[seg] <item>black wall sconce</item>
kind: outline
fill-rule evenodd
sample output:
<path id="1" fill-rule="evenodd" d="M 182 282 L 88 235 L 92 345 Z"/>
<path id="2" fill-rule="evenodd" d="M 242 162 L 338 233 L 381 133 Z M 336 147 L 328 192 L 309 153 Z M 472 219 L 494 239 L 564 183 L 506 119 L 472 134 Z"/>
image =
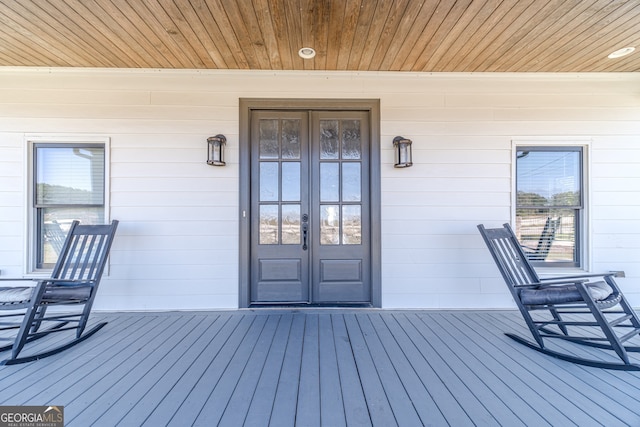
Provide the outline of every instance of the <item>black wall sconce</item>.
<path id="1" fill-rule="evenodd" d="M 217 166 L 225 166 L 226 164 L 224 160 L 224 147 L 226 144 L 226 138 L 223 134 L 218 134 L 218 135 L 207 138 L 208 148 L 208 155 L 207 164 Z"/>
<path id="2" fill-rule="evenodd" d="M 410 167 L 413 165 L 412 158 L 412 148 L 411 150 L 412 141 L 401 136 L 398 136 L 393 139 L 394 150 L 395 154 L 395 161 L 394 168 L 401 168 Z"/>

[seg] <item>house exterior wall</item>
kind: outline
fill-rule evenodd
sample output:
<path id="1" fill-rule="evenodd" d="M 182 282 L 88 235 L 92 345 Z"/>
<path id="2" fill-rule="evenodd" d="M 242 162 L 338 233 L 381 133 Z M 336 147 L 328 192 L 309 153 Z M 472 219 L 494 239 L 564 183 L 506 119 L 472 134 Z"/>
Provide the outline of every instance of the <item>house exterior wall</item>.
<path id="1" fill-rule="evenodd" d="M 477 231 L 476 225 L 498 226 L 513 219 L 513 141 L 588 141 L 589 271 L 624 270 L 627 277 L 618 281 L 633 305 L 640 306 L 640 74 L 433 74 L 399 73 L 114 70 L 82 70 L 9 68 L 0 70 L 0 277 L 23 276 L 25 268 L 28 162 L 26 142 L 31 135 L 108 136 L 110 143 L 110 218 L 122 221 L 112 251 L 109 274 L 103 280 L 95 308 L 105 310 L 193 310 L 238 307 L 239 283 L 239 98 L 380 98 L 382 160 L 381 167 L 382 308 L 440 308 L 463 309 L 510 308 L 514 305 Z M 220 133 L 227 135 L 227 167 L 216 168 L 206 165 L 206 137 Z M 399 134 L 413 140 L 413 168 L 393 169 L 392 139 Z"/>

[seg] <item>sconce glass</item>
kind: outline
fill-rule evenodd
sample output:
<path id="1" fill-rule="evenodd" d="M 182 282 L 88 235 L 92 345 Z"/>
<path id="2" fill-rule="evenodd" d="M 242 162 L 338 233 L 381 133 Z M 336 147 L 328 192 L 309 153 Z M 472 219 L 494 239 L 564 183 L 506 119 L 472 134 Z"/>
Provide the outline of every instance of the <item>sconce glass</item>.
<path id="1" fill-rule="evenodd" d="M 217 166 L 225 166 L 226 164 L 224 160 L 224 147 L 226 144 L 226 138 L 223 134 L 219 134 L 212 137 L 207 138 L 208 148 L 208 155 L 207 164 Z"/>
<path id="2" fill-rule="evenodd" d="M 410 167 L 413 165 L 412 160 L 412 148 L 411 150 L 412 141 L 401 136 L 396 136 L 393 141 L 395 156 L 395 161 L 394 168 L 401 168 Z"/>

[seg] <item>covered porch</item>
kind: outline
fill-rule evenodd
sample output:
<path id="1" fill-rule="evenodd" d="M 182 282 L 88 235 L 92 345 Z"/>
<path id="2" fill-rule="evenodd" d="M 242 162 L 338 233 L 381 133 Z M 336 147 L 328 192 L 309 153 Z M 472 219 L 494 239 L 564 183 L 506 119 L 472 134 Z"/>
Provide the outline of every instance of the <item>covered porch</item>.
<path id="1" fill-rule="evenodd" d="M 505 337 L 503 332 L 529 333 L 516 311 L 408 311 L 332 309 L 263 309 L 218 312 L 98 313 L 92 316 L 93 321 L 109 320 L 108 325 L 90 339 L 56 356 L 23 365 L 0 367 L 0 405 L 64 405 L 66 426 L 250 425 L 303 426 L 378 425 L 382 426 L 549 425 L 640 425 L 640 373 L 612 371 L 575 365 L 539 354 Z"/>

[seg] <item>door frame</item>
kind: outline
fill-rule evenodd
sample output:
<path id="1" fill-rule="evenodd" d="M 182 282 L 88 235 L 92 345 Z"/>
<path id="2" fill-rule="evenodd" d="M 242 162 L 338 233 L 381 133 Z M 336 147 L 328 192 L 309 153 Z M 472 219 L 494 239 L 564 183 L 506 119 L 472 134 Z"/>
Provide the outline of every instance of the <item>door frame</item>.
<path id="1" fill-rule="evenodd" d="M 290 110 L 347 111 L 365 111 L 369 113 L 370 155 L 370 182 L 369 191 L 370 201 L 371 245 L 370 249 L 371 269 L 371 302 L 373 307 L 381 307 L 381 172 L 380 137 L 380 99 L 331 99 L 239 98 L 239 266 L 239 308 L 246 308 L 250 307 L 250 285 L 251 237 L 250 233 L 251 205 L 250 193 L 251 179 L 250 136 L 251 114 L 253 110 Z"/>

